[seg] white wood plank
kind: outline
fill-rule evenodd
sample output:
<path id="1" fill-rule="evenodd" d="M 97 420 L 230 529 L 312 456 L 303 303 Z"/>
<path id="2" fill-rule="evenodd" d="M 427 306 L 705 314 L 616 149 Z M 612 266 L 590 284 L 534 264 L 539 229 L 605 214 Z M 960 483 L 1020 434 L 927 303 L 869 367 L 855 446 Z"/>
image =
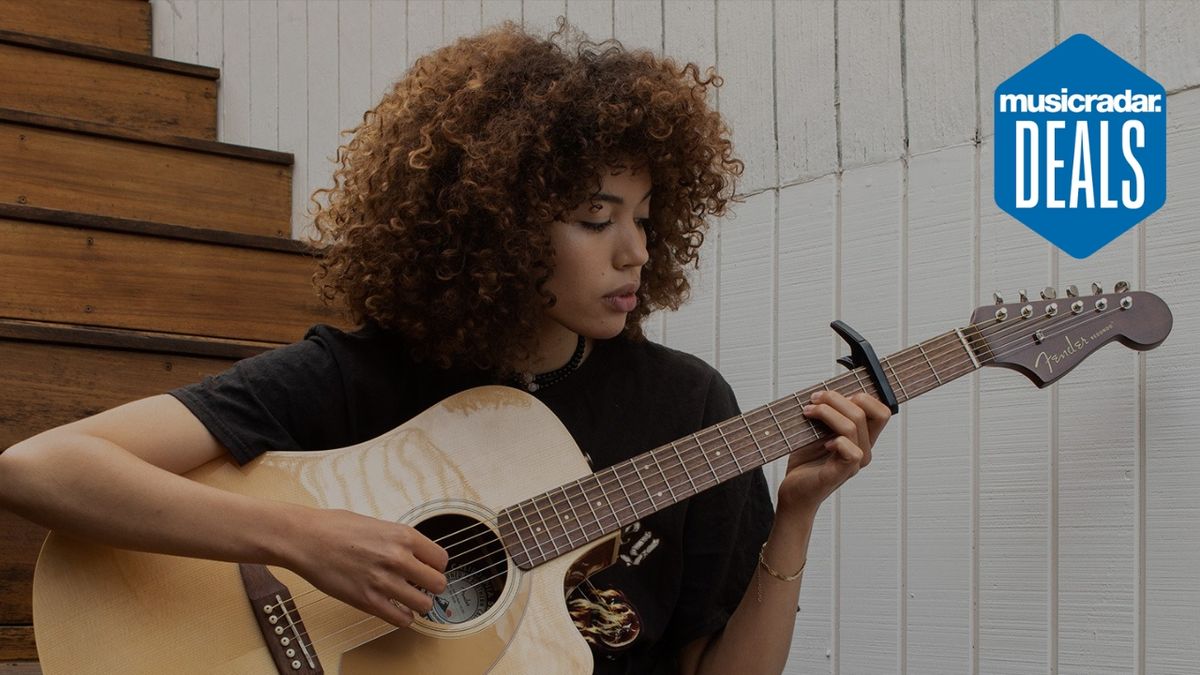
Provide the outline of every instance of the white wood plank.
<path id="1" fill-rule="evenodd" d="M 223 67 L 223 3 L 207 0 L 202 0 L 198 5 L 197 28 L 198 33 L 197 62 L 202 65 L 219 68 Z M 221 87 L 223 97 L 224 82 Z"/>
<path id="2" fill-rule="evenodd" d="M 352 139 L 350 134 L 362 121 L 365 111 L 374 105 L 371 77 L 371 48 L 370 39 L 363 39 L 371 35 L 371 5 L 367 2 L 340 2 L 338 6 L 338 85 L 337 89 L 339 144 L 346 144 Z"/>
<path id="3" fill-rule="evenodd" d="M 646 48 L 662 56 L 663 29 L 662 12 L 662 3 L 656 0 L 614 0 L 613 12 L 614 36 L 628 49 Z"/>
<path id="4" fill-rule="evenodd" d="M 888 161 L 903 154 L 903 106 L 900 64 L 900 37 L 899 0 L 887 0 L 875 2 L 844 2 L 837 5 L 837 71 L 841 117 L 841 158 L 843 168 Z"/>
<path id="5" fill-rule="evenodd" d="M 338 61 L 337 3 L 326 0 L 313 0 L 308 3 L 307 24 L 307 42 L 308 144 L 306 175 L 308 184 L 307 195 L 321 204 L 328 204 L 328 195 L 315 195 L 315 190 L 333 187 L 332 174 L 336 167 L 336 152 L 339 140 L 338 102 L 336 88 L 339 70 Z"/>
<path id="6" fill-rule="evenodd" d="M 874 446 L 872 464 L 839 489 L 840 533 L 839 568 L 838 671 L 846 673 L 894 673 L 900 668 L 900 646 L 898 642 L 900 517 L 899 450 L 900 433 L 889 424 Z M 894 161 L 845 171 L 841 197 L 840 298 L 839 317 L 868 339 L 878 354 L 890 354 L 898 349 L 900 321 L 902 162 Z M 848 353 L 849 349 L 839 345 L 838 354 Z"/>
<path id="7" fill-rule="evenodd" d="M 1195 221 L 1200 208 L 1200 89 L 1169 96 L 1168 159 L 1168 200 L 1161 210 L 1137 227 L 1146 228 L 1146 289 L 1160 295 L 1169 305 L 1175 322 L 1171 333 L 1164 344 L 1145 355 L 1146 376 L 1145 571 L 1145 673 L 1177 675 L 1195 672 L 1200 652 L 1195 637 L 1200 634 L 1200 529 L 1200 455 L 1195 448 L 1200 432 L 1200 388 L 1195 356 L 1200 353 L 1200 304 L 1195 263 L 1200 252 L 1200 232 Z"/>
<path id="8" fill-rule="evenodd" d="M 222 30 L 223 50 L 221 73 L 220 113 L 221 117 L 222 141 L 242 145 L 249 144 L 250 124 L 250 47 L 249 8 L 247 0 L 227 0 L 223 3 L 222 18 Z"/>
<path id="9" fill-rule="evenodd" d="M 1052 2 L 1028 2 L 1024 0 L 993 0 L 977 3 L 979 96 L 981 126 L 980 133 L 982 137 L 994 136 L 994 95 L 997 86 L 1049 50 L 1054 46 L 1054 6 Z"/>
<path id="10" fill-rule="evenodd" d="M 547 36 L 557 28 L 558 17 L 566 15 L 566 0 L 523 0 L 523 20 L 525 29 L 532 34 L 543 36 Z"/>
<path id="11" fill-rule="evenodd" d="M 751 193 L 779 184 L 775 164 L 773 68 L 763 67 L 774 59 L 771 42 L 760 38 L 773 30 L 772 5 L 766 2 L 718 3 L 717 8 L 717 58 L 724 81 L 721 105 L 722 115 L 731 128 L 735 151 L 745 164 L 738 188 L 741 193 Z"/>
<path id="12" fill-rule="evenodd" d="M 567 0 L 566 4 L 565 15 L 572 25 L 586 33 L 591 40 L 597 42 L 611 38 L 613 34 L 613 7 L 611 2 L 598 2 L 594 0 Z"/>
<path id="13" fill-rule="evenodd" d="M 1141 29 L 1139 5 L 1122 0 L 1059 0 L 1060 42 L 1078 33 L 1087 34 L 1130 63 L 1140 68 L 1139 58 Z"/>
<path id="14" fill-rule="evenodd" d="M 197 63 L 198 55 L 198 4 L 196 0 L 176 0 L 173 4 L 175 12 L 174 31 L 174 60 L 190 63 Z"/>
<path id="15" fill-rule="evenodd" d="M 292 237 L 299 237 L 308 230 L 310 219 L 306 214 L 308 191 L 308 102 L 307 51 L 308 40 L 306 3 L 286 2 L 278 5 L 278 120 L 279 150 L 293 153 L 294 159 L 292 186 Z"/>
<path id="16" fill-rule="evenodd" d="M 841 368 L 834 364 L 835 352 L 828 324 L 834 317 L 834 260 L 837 231 L 836 214 L 837 182 L 832 175 L 812 181 L 780 189 L 779 217 L 777 330 L 776 399 L 834 376 Z M 786 673 L 798 675 L 830 671 L 833 645 L 833 569 L 832 526 L 834 509 L 831 500 L 818 511 L 812 535 L 799 603 L 801 608 L 794 630 Z M 786 458 L 769 465 L 767 472 L 773 498 L 786 468 Z"/>
<path id="17" fill-rule="evenodd" d="M 165 0 L 151 0 L 152 53 L 155 57 L 170 59 L 175 58 L 174 23 L 176 19 L 173 6 Z"/>
<path id="18" fill-rule="evenodd" d="M 838 169 L 836 116 L 834 99 L 835 87 L 834 51 L 835 47 L 834 20 L 835 9 L 834 0 L 813 0 L 805 3 L 795 2 L 775 3 L 776 79 L 777 96 L 776 105 L 780 182 L 786 184 L 828 174 Z"/>
<path id="19" fill-rule="evenodd" d="M 407 19 L 407 47 L 406 70 L 419 58 L 428 54 L 443 45 L 443 7 L 440 0 L 409 0 Z"/>
<path id="20" fill-rule="evenodd" d="M 908 673 L 971 672 L 972 554 L 972 395 L 975 379 L 967 376 L 907 403 L 889 425 L 905 435 L 904 489 L 907 508 L 904 526 L 906 605 L 906 665 Z M 959 145 L 911 158 L 908 189 L 906 347 L 967 324 L 975 305 L 973 256 L 976 148 L 972 145 Z M 903 378 L 906 364 L 922 373 L 926 364 L 921 358 L 896 365 Z M 931 350 L 925 353 L 936 362 L 939 353 Z"/>
<path id="21" fill-rule="evenodd" d="M 481 31 L 481 9 L 480 4 L 474 0 L 447 0 L 444 5 L 444 43 L 449 45 L 461 37 L 475 35 Z"/>
<path id="22" fill-rule="evenodd" d="M 393 88 L 394 83 L 402 77 L 406 67 L 407 24 L 405 3 L 392 0 L 371 0 L 371 82 L 372 100 L 377 102 Z"/>
<path id="23" fill-rule="evenodd" d="M 716 342 L 716 283 L 719 272 L 719 227 L 712 222 L 700 251 L 699 270 L 689 269 L 689 281 L 691 285 L 690 301 L 677 311 L 667 315 L 665 322 L 665 340 L 670 346 L 693 354 L 713 365 L 717 365 Z M 711 2 L 694 1 L 665 3 L 664 8 L 664 54 L 682 63 L 695 62 L 702 73 L 716 62 L 715 27 L 715 10 Z M 715 107 L 717 99 L 716 91 L 710 88 L 707 96 L 709 105 Z"/>
<path id="24" fill-rule="evenodd" d="M 1051 658 L 1052 576 L 1051 469 L 1055 460 L 1050 432 L 1050 393 L 1034 390 L 1029 380 L 1007 369 L 985 368 L 979 377 L 978 556 L 978 655 L 980 672 L 1013 673 L 1045 673 Z M 1015 302 L 1018 288 L 1027 288 L 1032 299 L 1050 281 L 1049 243 L 998 209 L 994 203 L 992 137 L 984 138 L 981 157 L 979 304 L 990 303 L 992 290 L 1000 290 L 1006 302 Z"/>
<path id="25" fill-rule="evenodd" d="M 1139 473 L 1138 397 L 1140 393 L 1136 352 L 1112 344 L 1091 357 L 1056 386 L 1059 458 L 1058 473 L 1058 672 L 1088 674 L 1137 672 L 1137 550 L 1137 482 L 1132 478 Z M 1102 3 L 1067 0 L 1059 8 L 1060 36 L 1063 40 L 1079 32 L 1088 34 L 1136 66 L 1139 50 L 1139 9 L 1135 4 L 1112 1 Z M 1087 295 L 1092 281 L 1101 282 L 1110 292 L 1116 280 L 1127 280 L 1136 288 L 1138 252 L 1136 227 L 1083 261 L 1057 251 L 1059 297 L 1065 296 L 1064 287 L 1074 284 Z"/>
<path id="26" fill-rule="evenodd" d="M 773 393 L 773 348 L 775 191 L 768 191 L 749 197 L 733 214 L 722 219 L 721 281 L 718 289 L 720 310 L 717 321 L 717 329 L 720 336 L 718 362 L 722 373 L 734 389 L 742 411 L 770 401 Z"/>
<path id="27" fill-rule="evenodd" d="M 249 145 L 269 149 L 279 149 L 278 121 L 279 71 L 278 19 L 276 2 L 254 2 L 249 4 L 249 36 L 250 42 L 249 65 Z"/>
<path id="28" fill-rule="evenodd" d="M 1197 35 L 1200 31 L 1200 4 L 1191 0 L 1145 0 L 1145 28 L 1146 72 L 1169 92 L 1200 84 L 1200 51 L 1196 47 Z"/>
<path id="29" fill-rule="evenodd" d="M 909 152 L 915 154 L 973 140 L 976 126 L 974 31 L 973 5 L 959 0 L 936 0 L 905 3 L 905 32 L 906 91 L 909 143 Z"/>
<path id="30" fill-rule="evenodd" d="M 482 26 L 486 28 L 499 24 L 506 20 L 511 20 L 519 26 L 522 22 L 522 5 L 521 0 L 488 0 L 482 3 Z"/>

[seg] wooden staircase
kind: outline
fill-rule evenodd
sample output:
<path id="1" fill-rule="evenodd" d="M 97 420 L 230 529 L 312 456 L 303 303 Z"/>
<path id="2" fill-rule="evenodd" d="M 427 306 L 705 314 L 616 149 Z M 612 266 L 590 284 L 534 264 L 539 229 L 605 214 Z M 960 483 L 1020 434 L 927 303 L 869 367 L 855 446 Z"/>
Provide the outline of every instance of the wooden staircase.
<path id="1" fill-rule="evenodd" d="M 309 280 L 315 267 L 303 244 L 290 239 L 292 155 L 216 141 L 218 70 L 151 57 L 151 8 L 147 0 L 0 0 L 0 449 L 55 426 L 225 370 L 237 360 L 298 340 L 312 323 L 338 323 L 335 313 L 321 304 Z M 0 674 L 39 673 L 31 613 L 31 576 L 45 530 L 0 510 Z"/>

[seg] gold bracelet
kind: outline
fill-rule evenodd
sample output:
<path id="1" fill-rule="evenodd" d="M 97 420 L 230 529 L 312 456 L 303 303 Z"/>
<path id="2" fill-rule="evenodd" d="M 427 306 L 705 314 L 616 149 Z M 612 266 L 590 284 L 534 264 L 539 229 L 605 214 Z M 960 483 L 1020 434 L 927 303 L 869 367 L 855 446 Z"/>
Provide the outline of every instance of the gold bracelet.
<path id="1" fill-rule="evenodd" d="M 759 564 L 771 575 L 777 579 L 784 582 L 789 582 L 794 581 L 801 576 L 807 563 L 806 558 L 797 572 L 791 575 L 786 576 L 773 569 L 765 560 L 764 555 L 766 543 L 765 541 L 760 550 L 759 559 Z"/>

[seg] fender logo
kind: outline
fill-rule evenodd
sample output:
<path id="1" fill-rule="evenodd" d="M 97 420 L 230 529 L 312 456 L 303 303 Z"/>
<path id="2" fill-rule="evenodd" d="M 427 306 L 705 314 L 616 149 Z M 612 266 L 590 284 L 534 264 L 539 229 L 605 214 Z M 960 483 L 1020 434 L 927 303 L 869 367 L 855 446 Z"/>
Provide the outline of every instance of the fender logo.
<path id="1" fill-rule="evenodd" d="M 1035 360 L 1035 369 L 1044 363 L 1050 373 L 1054 373 L 1054 367 L 1082 350 L 1084 346 L 1110 331 L 1114 325 L 1110 321 L 1107 325 L 1088 336 L 1080 336 L 1073 340 L 1068 336 L 1063 336 L 1067 343 L 1067 348 L 1055 353 L 1049 353 L 1045 351 L 1040 352 Z"/>

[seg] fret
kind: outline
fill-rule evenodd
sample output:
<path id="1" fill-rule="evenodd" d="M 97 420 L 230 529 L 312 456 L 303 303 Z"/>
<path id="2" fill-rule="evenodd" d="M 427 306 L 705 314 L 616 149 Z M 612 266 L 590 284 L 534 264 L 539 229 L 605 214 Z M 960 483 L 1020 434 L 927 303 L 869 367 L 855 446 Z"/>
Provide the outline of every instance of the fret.
<path id="1" fill-rule="evenodd" d="M 579 491 L 579 495 L 582 499 L 583 504 L 589 509 L 588 519 L 588 523 L 594 525 L 597 529 L 596 533 L 588 534 L 585 530 L 585 537 L 589 539 L 593 536 L 598 535 L 603 533 L 603 527 L 600 521 L 599 516 L 592 503 L 590 495 L 587 494 L 583 481 L 593 478 L 589 475 L 587 478 L 578 480 L 574 484 Z M 600 503 L 596 501 L 596 507 Z"/>
<path id="2" fill-rule="evenodd" d="M 917 344 L 918 347 L 922 355 L 925 359 L 933 375 L 939 386 L 943 385 L 941 379 L 928 355 L 925 351 L 922 344 Z"/>
<path id="3" fill-rule="evenodd" d="M 511 508 L 505 510 L 509 515 L 509 523 L 512 528 L 512 532 L 516 539 L 516 543 L 520 544 L 525 560 L 532 564 L 534 559 L 532 552 L 528 548 L 519 528 L 515 522 Z M 526 528 L 529 524 L 526 518 Z"/>
<path id="4" fill-rule="evenodd" d="M 720 483 L 720 477 L 717 473 L 710 459 L 709 459 L 707 451 L 702 444 L 701 445 L 698 438 L 694 434 L 693 438 L 697 444 L 697 448 L 700 450 L 701 454 L 714 477 L 715 482 L 714 485 Z M 720 434 L 720 424 L 714 426 Z"/>
<path id="5" fill-rule="evenodd" d="M 657 468 L 660 474 L 663 478 L 663 481 L 669 492 L 673 504 L 679 501 L 674 492 L 672 487 L 670 478 L 666 474 L 658 460 L 658 450 L 649 453 L 654 461 Z"/>
<path id="6" fill-rule="evenodd" d="M 910 398 L 907 392 L 902 378 L 897 373 L 896 367 L 887 360 L 883 360 L 881 363 L 886 373 L 886 369 L 891 368 L 890 382 L 894 383 L 898 390 L 902 400 L 907 400 Z"/>
<path id="7" fill-rule="evenodd" d="M 567 518 L 573 518 L 576 525 L 576 529 L 582 533 L 584 542 L 588 541 L 587 533 L 582 528 L 582 522 L 579 518 L 578 514 L 575 509 L 570 496 L 566 491 L 565 486 L 558 488 L 565 498 L 567 505 L 571 511 L 571 515 L 567 516 Z"/>
<path id="8" fill-rule="evenodd" d="M 624 478 L 618 474 L 620 468 L 624 463 L 612 467 L 617 478 L 617 482 L 629 503 L 631 511 L 633 512 L 634 520 L 636 520 L 638 516 L 637 508 L 632 498 L 626 489 L 624 483 Z"/>
<path id="9" fill-rule="evenodd" d="M 801 417 L 808 425 L 813 434 L 813 439 L 809 440 L 815 440 L 820 438 L 820 434 L 811 418 L 809 418 L 803 414 L 803 408 L 805 404 L 799 396 L 799 392 L 792 394 L 801 408 Z M 807 445 L 805 443 L 801 445 Z"/>
<path id="10" fill-rule="evenodd" d="M 740 417 L 743 421 L 744 426 L 746 426 L 748 433 L 758 452 L 763 459 L 764 463 L 766 462 L 765 454 L 758 442 L 753 429 L 749 424 L 744 414 Z M 739 475 L 743 473 L 740 463 L 738 463 L 738 471 Z M 737 459 L 735 455 L 735 463 Z"/>
<path id="11" fill-rule="evenodd" d="M 557 509 L 552 497 L 547 493 L 543 495 L 545 501 L 550 505 L 559 525 L 567 539 L 568 546 L 572 549 L 575 547 L 575 544 L 566 528 L 564 519 Z"/>
<path id="12" fill-rule="evenodd" d="M 740 475 L 741 471 L 740 464 L 736 456 L 736 451 L 730 443 L 724 433 L 720 425 L 717 425 L 718 432 L 729 451 L 729 454 L 733 457 L 735 465 L 739 473 L 734 475 Z M 743 420 L 745 424 L 744 416 L 739 415 Z M 718 477 L 718 483 L 721 481 Z"/>
<path id="13" fill-rule="evenodd" d="M 610 527 L 603 524 L 596 510 L 603 505 L 600 499 L 594 499 L 592 495 L 585 488 L 589 506 L 596 514 L 596 520 L 602 532 L 610 531 Z M 603 488 L 599 480 L 599 474 L 593 474 L 585 479 L 592 483 L 596 488 L 601 496 L 605 497 L 605 502 L 607 502 L 607 497 Z M 613 514 L 614 521 L 611 527 L 615 528 L 619 526 L 619 518 L 609 502 L 609 507 Z"/>
<path id="14" fill-rule="evenodd" d="M 619 528 L 621 525 L 621 519 L 619 515 L 608 496 L 608 491 L 599 479 L 597 481 L 604 498 L 613 514 L 614 520 L 614 528 Z M 615 476 L 615 472 L 611 466 L 607 471 L 605 472 Z M 619 481 L 619 477 L 617 477 L 618 483 Z"/>
<path id="15" fill-rule="evenodd" d="M 541 541 L 536 532 L 541 530 L 540 526 L 535 529 L 531 520 L 530 522 L 528 515 L 525 511 L 525 502 L 520 502 L 518 507 L 530 530 L 530 535 L 534 542 L 543 561 L 549 559 L 545 551 L 542 547 Z"/>
<path id="16" fill-rule="evenodd" d="M 772 404 L 768 404 L 767 408 L 770 412 L 771 418 L 779 432 L 785 448 L 790 452 L 791 448 L 790 444 L 788 441 L 787 435 L 781 425 L 772 408 Z M 766 461 L 764 456 L 764 463 Z"/>
<path id="17" fill-rule="evenodd" d="M 680 454 L 675 442 L 671 442 L 671 446 L 676 456 L 680 463 L 680 465 L 691 486 L 693 491 L 692 494 L 696 494 L 700 491 L 696 485 L 692 476 L 683 458 Z"/>
<path id="18" fill-rule="evenodd" d="M 629 460 L 629 462 L 633 467 L 639 482 L 649 497 L 651 504 L 651 512 L 653 512 L 657 507 L 654 501 L 654 496 L 642 477 L 641 473 L 636 464 L 636 458 Z"/>

